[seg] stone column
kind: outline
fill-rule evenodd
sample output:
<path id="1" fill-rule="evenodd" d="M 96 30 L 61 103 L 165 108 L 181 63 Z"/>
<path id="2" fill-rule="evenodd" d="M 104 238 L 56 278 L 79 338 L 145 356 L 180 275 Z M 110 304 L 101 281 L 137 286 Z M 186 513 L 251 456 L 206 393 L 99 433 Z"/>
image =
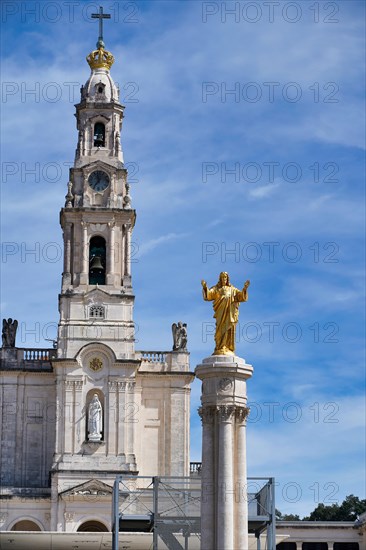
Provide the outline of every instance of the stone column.
<path id="1" fill-rule="evenodd" d="M 74 453 L 76 448 L 79 451 L 83 442 L 85 438 L 85 426 L 82 421 L 83 415 L 83 409 L 84 405 L 82 392 L 83 392 L 83 380 L 74 380 L 74 386 L 75 390 L 74 391 Z"/>
<path id="2" fill-rule="evenodd" d="M 217 548 L 230 550 L 234 548 L 234 505 L 233 501 L 234 481 L 233 442 L 233 416 L 235 408 L 232 406 L 221 405 L 218 409 L 218 457 L 217 472 L 218 492 L 216 525 L 217 541 Z"/>
<path id="3" fill-rule="evenodd" d="M 135 430 L 134 425 L 136 409 L 135 396 L 135 391 L 136 381 L 127 382 L 126 403 L 125 417 L 126 435 L 126 462 L 130 465 L 130 469 L 134 470 L 136 466 L 135 449 Z"/>
<path id="4" fill-rule="evenodd" d="M 71 285 L 71 227 L 73 226 L 68 221 L 65 225 L 64 234 L 64 258 L 63 281 L 63 285 Z"/>
<path id="5" fill-rule="evenodd" d="M 202 455 L 201 550 L 230 550 L 237 549 L 246 550 L 248 546 L 248 529 L 247 520 L 248 516 L 246 462 L 245 420 L 248 414 L 246 390 L 246 380 L 252 376 L 253 367 L 237 356 L 219 355 L 206 358 L 196 369 L 195 374 L 202 382 L 202 390 L 200 414 L 203 426 Z"/>
<path id="6" fill-rule="evenodd" d="M 87 231 L 88 227 L 86 222 L 81 222 L 82 232 L 81 256 L 81 267 L 80 280 L 80 284 L 88 284 L 88 276 L 89 272 L 88 259 L 89 255 L 88 246 L 88 238 Z"/>
<path id="7" fill-rule="evenodd" d="M 126 412 L 126 390 L 127 382 L 118 382 L 118 388 L 117 405 L 118 409 L 117 420 L 118 424 L 117 425 L 117 455 L 125 455 L 126 451 L 126 439 L 127 441 L 126 432 L 126 426 L 125 422 Z"/>
<path id="8" fill-rule="evenodd" d="M 106 283 L 109 285 L 113 285 L 114 283 L 115 263 L 114 259 L 115 257 L 114 253 L 115 247 L 115 223 L 116 222 L 112 221 L 108 223 L 109 229 L 109 244 L 107 260 L 108 264 L 107 265 L 107 270 Z"/>
<path id="9" fill-rule="evenodd" d="M 72 454 L 74 449 L 74 411 L 74 380 L 65 380 L 65 409 L 64 413 L 65 417 L 64 428 L 65 426 L 64 437 L 64 454 Z"/>
<path id="10" fill-rule="evenodd" d="M 131 274 L 131 224 L 129 223 L 124 225 L 124 233 L 125 231 L 124 240 L 125 244 L 124 249 L 124 258 L 125 262 L 124 269 L 124 279 L 126 283 L 130 282 Z"/>
<path id="11" fill-rule="evenodd" d="M 60 376 L 58 374 L 56 377 L 56 419 L 55 442 L 55 448 L 54 459 L 56 463 L 63 451 L 63 442 L 62 435 L 64 431 L 63 420 L 64 416 L 63 412 L 64 410 L 63 395 L 63 382 Z"/>
<path id="12" fill-rule="evenodd" d="M 109 415 L 108 428 L 108 432 L 105 436 L 106 443 L 107 449 L 107 454 L 117 455 L 117 429 L 118 425 L 116 419 L 117 421 L 118 409 L 118 382 L 114 380 L 110 380 L 108 384 L 109 389 L 108 398 L 108 411 L 105 413 Z"/>
<path id="13" fill-rule="evenodd" d="M 237 506 L 236 513 L 236 523 L 238 527 L 237 537 L 238 548 L 249 548 L 248 529 L 247 530 L 248 518 L 247 491 L 247 471 L 246 448 L 246 421 L 249 411 L 248 407 L 237 407 L 235 413 L 236 447 L 237 454 L 236 463 L 236 479 L 237 485 L 236 489 L 240 498 L 240 503 L 243 505 Z"/>
<path id="14" fill-rule="evenodd" d="M 201 470 L 201 540 L 205 542 L 205 546 L 202 546 L 202 549 L 206 549 L 214 548 L 215 533 L 212 528 L 215 520 L 215 503 L 214 494 L 215 490 L 214 479 L 214 425 L 215 421 L 216 407 L 211 407 L 207 406 L 198 410 L 202 421 L 202 461 L 205 465 L 205 468 Z"/>

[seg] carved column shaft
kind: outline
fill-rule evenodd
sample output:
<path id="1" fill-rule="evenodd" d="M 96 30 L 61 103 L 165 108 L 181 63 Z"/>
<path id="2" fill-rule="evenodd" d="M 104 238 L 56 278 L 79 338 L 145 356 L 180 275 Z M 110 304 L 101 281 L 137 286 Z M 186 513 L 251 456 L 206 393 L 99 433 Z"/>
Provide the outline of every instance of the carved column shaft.
<path id="1" fill-rule="evenodd" d="M 117 422 L 117 451 L 118 455 L 125 454 L 126 450 L 126 437 L 125 422 L 126 400 L 126 382 L 120 382 L 118 389 L 118 399 Z"/>
<path id="2" fill-rule="evenodd" d="M 109 405 L 108 409 L 109 419 L 109 428 L 107 442 L 107 453 L 117 455 L 117 431 L 118 425 L 116 421 L 117 416 L 118 412 L 117 408 L 118 406 L 118 382 L 114 381 L 109 381 L 109 394 L 108 399 Z M 105 416 L 107 416 L 107 411 L 105 411 Z"/>
<path id="3" fill-rule="evenodd" d="M 131 225 L 129 224 L 125 224 L 124 229 L 125 227 L 125 264 L 124 275 L 126 276 L 130 276 L 131 274 Z"/>
<path id="4" fill-rule="evenodd" d="M 233 421 L 234 407 L 230 406 L 219 406 L 217 416 L 218 424 L 218 438 L 219 442 L 218 453 L 218 481 L 217 522 L 217 548 L 227 549 L 234 548 L 234 527 L 233 518 L 234 514 L 233 495 L 234 486 L 233 441 Z"/>
<path id="5" fill-rule="evenodd" d="M 249 413 L 249 408 L 240 408 L 236 410 L 235 417 L 236 445 L 237 458 L 236 463 L 236 496 L 237 504 L 236 511 L 237 539 L 236 543 L 239 548 L 249 548 L 248 531 L 246 527 L 248 522 L 247 482 L 246 438 L 246 420 Z"/>
<path id="6" fill-rule="evenodd" d="M 65 224 L 64 235 L 64 274 L 70 274 L 71 270 L 71 223 L 67 223 Z"/>
<path id="7" fill-rule="evenodd" d="M 202 407 L 198 410 L 202 421 L 202 462 L 206 465 L 201 471 L 202 496 L 201 499 L 201 537 L 205 542 L 205 546 L 201 550 L 209 550 L 215 547 L 215 538 L 212 526 L 215 520 L 215 501 L 212 495 L 215 493 L 214 460 L 214 440 L 215 418 L 216 407 Z"/>
<path id="8" fill-rule="evenodd" d="M 74 383 L 74 431 L 73 435 L 74 449 L 80 449 L 80 446 L 84 439 L 85 429 L 85 425 L 81 420 L 83 415 L 82 411 L 83 407 L 83 403 L 82 394 L 83 384 L 81 380 L 75 380 Z"/>
<path id="9" fill-rule="evenodd" d="M 245 419 L 248 413 L 246 393 L 246 380 L 252 376 L 253 368 L 242 359 L 235 356 L 218 355 L 206 358 L 195 370 L 195 374 L 202 382 L 202 389 L 200 414 L 203 426 L 202 445 L 202 496 L 201 519 L 201 550 L 231 550 L 235 549 L 248 550 L 247 501 Z M 206 490 L 211 484 L 213 491 Z"/>
<path id="10" fill-rule="evenodd" d="M 107 260 L 107 284 L 113 284 L 114 273 L 115 269 L 115 222 L 113 221 L 108 224 L 109 226 L 109 244 Z"/>
<path id="11" fill-rule="evenodd" d="M 127 384 L 126 405 L 124 413 L 125 413 L 126 439 L 126 459 L 128 463 L 134 461 L 134 451 L 135 447 L 134 442 L 134 437 L 135 433 L 134 427 L 136 408 L 134 390 L 135 386 L 135 382 L 128 382 Z"/>
<path id="12" fill-rule="evenodd" d="M 64 413 L 65 421 L 64 444 L 64 453 L 72 453 L 74 440 L 73 434 L 74 430 L 74 386 L 73 381 L 65 380 L 65 408 Z"/>
<path id="13" fill-rule="evenodd" d="M 82 228 L 82 232 L 81 257 L 81 267 L 80 284 L 87 284 L 88 280 L 88 270 L 89 272 L 88 259 L 89 254 L 88 251 L 88 228 L 86 222 L 81 223 Z"/>

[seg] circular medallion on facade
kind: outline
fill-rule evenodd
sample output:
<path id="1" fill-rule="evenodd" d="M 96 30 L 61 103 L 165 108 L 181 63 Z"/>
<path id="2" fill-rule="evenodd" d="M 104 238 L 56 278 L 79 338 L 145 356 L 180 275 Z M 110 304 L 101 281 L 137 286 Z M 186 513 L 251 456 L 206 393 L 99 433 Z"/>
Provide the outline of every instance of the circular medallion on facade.
<path id="1" fill-rule="evenodd" d="M 89 368 L 94 371 L 96 372 L 102 369 L 103 367 L 103 363 L 101 360 L 101 359 L 94 357 L 89 363 Z"/>
<path id="2" fill-rule="evenodd" d="M 219 390 L 222 392 L 226 392 L 231 390 L 233 386 L 233 382 L 231 379 L 227 378 L 224 378 L 219 381 Z"/>

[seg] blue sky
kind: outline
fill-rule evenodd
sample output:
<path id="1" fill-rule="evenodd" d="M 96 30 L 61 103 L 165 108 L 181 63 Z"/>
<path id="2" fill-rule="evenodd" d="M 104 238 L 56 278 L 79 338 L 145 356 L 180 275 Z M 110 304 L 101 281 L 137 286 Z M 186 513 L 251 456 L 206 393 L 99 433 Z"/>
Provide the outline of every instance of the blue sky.
<path id="1" fill-rule="evenodd" d="M 364 498 L 365 419 L 364 322 L 364 3 L 356 1 L 324 2 L 241 2 L 157 1 L 145 2 L 2 2 L 3 41 L 2 56 L 2 315 L 19 319 L 18 347 L 37 347 L 55 335 L 58 318 L 57 302 L 62 270 L 61 230 L 57 219 L 67 190 L 68 168 L 73 161 L 77 137 L 74 114 L 80 87 L 90 75 L 85 57 L 95 46 L 98 25 L 89 16 L 100 5 L 113 16 L 105 25 L 105 42 L 116 58 L 111 75 L 119 84 L 126 109 L 122 137 L 125 161 L 130 169 L 131 193 L 138 217 L 134 233 L 133 281 L 136 298 L 137 349 L 170 350 L 172 345 L 171 324 L 180 320 L 188 323 L 191 369 L 213 350 L 212 306 L 201 299 L 200 278 L 214 285 L 221 270 L 229 271 L 233 285 L 240 287 L 250 277 L 249 301 L 241 306 L 236 353 L 254 365 L 254 375 L 247 387 L 253 413 L 248 423 L 248 475 L 277 477 L 277 506 L 284 513 L 308 514 L 320 501 L 330 504 L 352 493 Z M 199 383 L 195 381 L 192 390 L 191 460 L 200 460 Z"/>

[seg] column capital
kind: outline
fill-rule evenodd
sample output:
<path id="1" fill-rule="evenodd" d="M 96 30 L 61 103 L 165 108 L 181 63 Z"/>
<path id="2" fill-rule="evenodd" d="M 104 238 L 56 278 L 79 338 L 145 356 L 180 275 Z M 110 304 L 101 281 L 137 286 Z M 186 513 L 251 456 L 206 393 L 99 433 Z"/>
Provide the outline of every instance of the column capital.
<path id="1" fill-rule="evenodd" d="M 250 412 L 250 408 L 248 407 L 241 406 L 237 406 L 235 412 L 235 418 L 237 423 L 240 424 L 244 424 L 245 426 L 247 418 Z"/>
<path id="2" fill-rule="evenodd" d="M 215 406 L 206 406 L 202 407 L 198 407 L 198 413 L 201 418 L 202 424 L 213 424 L 216 414 L 217 407 Z"/>
<path id="3" fill-rule="evenodd" d="M 221 421 L 222 420 L 226 421 L 231 420 L 234 416 L 237 423 L 245 423 L 250 411 L 250 408 L 244 406 L 232 405 L 223 405 L 210 405 L 202 406 L 198 408 L 198 413 L 201 418 L 202 423 L 208 424 L 214 422 L 215 417 L 219 417 Z"/>
<path id="4" fill-rule="evenodd" d="M 219 417 L 221 421 L 231 421 L 235 413 L 236 407 L 233 405 L 219 405 L 217 408 L 217 412 Z"/>

